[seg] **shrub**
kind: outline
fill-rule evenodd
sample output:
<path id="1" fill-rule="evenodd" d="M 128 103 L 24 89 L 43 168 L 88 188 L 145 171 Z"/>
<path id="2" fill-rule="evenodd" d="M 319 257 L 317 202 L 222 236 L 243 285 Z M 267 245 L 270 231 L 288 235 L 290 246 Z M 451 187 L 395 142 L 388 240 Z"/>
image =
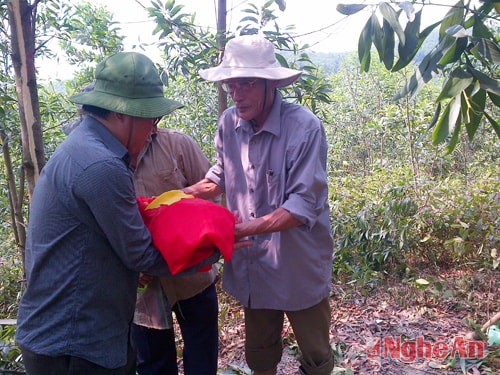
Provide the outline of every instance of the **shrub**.
<path id="1" fill-rule="evenodd" d="M 334 264 L 334 274 L 348 274 L 350 279 L 365 279 L 374 271 L 395 272 L 400 273 L 407 270 L 407 266 L 427 264 L 447 267 L 460 264 L 497 268 L 499 264 L 498 250 L 500 241 L 500 183 L 498 167 L 484 167 L 483 174 L 467 181 L 459 175 L 438 181 L 430 180 L 419 185 L 420 197 L 415 191 L 406 170 L 383 170 L 368 176 L 353 178 L 344 178 L 332 183 L 331 212 L 332 229 L 336 243 L 336 258 Z M 391 178 L 386 178 L 389 173 Z"/>

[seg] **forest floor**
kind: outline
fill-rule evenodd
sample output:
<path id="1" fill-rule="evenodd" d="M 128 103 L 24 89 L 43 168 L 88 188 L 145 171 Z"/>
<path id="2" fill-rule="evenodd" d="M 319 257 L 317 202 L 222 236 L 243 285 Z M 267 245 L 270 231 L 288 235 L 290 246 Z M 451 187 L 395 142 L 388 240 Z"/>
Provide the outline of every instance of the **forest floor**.
<path id="1" fill-rule="evenodd" d="M 336 362 L 333 374 L 401 374 L 405 375 L 434 374 L 438 375 L 461 374 L 500 374 L 500 346 L 488 346 L 487 342 L 466 336 L 475 328 L 482 325 L 500 310 L 500 271 L 473 270 L 431 271 L 427 269 L 416 277 L 428 281 L 428 286 L 424 282 L 406 281 L 379 274 L 370 282 L 364 284 L 335 282 L 331 297 L 332 315 L 330 333 Z M 220 290 L 220 331 L 219 374 L 251 374 L 244 360 L 244 333 L 243 312 L 240 305 Z M 286 321 L 283 333 L 284 351 L 277 375 L 298 375 L 297 346 L 291 327 Z M 457 354 L 455 361 L 450 355 L 453 351 Z M 478 355 L 468 350 L 477 349 Z M 378 341 L 380 350 L 376 352 Z"/>

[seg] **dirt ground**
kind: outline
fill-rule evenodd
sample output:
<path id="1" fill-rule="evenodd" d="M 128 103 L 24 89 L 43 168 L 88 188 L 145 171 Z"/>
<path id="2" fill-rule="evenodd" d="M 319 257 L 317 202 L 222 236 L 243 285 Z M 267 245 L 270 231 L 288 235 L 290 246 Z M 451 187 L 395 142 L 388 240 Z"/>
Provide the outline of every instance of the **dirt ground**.
<path id="1" fill-rule="evenodd" d="M 482 325 L 500 309 L 500 271 L 450 271 L 433 273 L 423 277 L 430 284 L 424 287 L 413 281 L 402 281 L 385 277 L 382 282 L 368 283 L 361 285 L 335 283 L 331 297 L 332 316 L 330 333 L 337 366 L 332 374 L 395 374 L 410 375 L 429 374 L 433 375 L 464 374 L 480 375 L 487 374 L 500 374 L 500 346 L 487 346 L 485 341 L 472 339 L 466 335 L 472 330 L 469 321 Z M 220 291 L 220 331 L 219 374 L 250 374 L 244 359 L 244 334 L 242 309 L 236 302 Z M 298 375 L 297 346 L 291 329 L 287 322 L 283 332 L 284 348 L 282 360 L 278 369 L 278 375 Z M 458 357 L 454 362 L 449 354 L 455 349 Z M 476 351 L 479 355 L 469 352 L 469 348 Z M 377 353 L 377 342 L 382 343 Z"/>

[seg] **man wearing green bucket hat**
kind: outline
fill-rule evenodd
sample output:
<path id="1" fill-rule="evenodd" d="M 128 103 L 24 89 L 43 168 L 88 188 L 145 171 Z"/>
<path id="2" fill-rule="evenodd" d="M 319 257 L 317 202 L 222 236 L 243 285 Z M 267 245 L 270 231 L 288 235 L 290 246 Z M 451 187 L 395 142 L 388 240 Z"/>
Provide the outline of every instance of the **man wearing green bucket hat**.
<path id="1" fill-rule="evenodd" d="M 19 307 L 16 339 L 22 350 L 23 358 L 28 375 L 135 374 L 135 354 L 130 341 L 130 327 L 134 314 L 138 277 L 140 271 L 153 275 L 170 277 L 171 273 L 160 253 L 152 244 L 151 237 L 138 210 L 130 165 L 141 151 L 160 118 L 182 105 L 164 97 L 162 82 L 152 61 L 141 53 L 121 52 L 107 58 L 96 67 L 94 90 L 77 94 L 70 98 L 75 104 L 81 104 L 87 115 L 55 152 L 44 168 L 36 185 L 31 204 L 26 250 L 27 288 Z M 200 267 L 216 262 L 220 256 L 216 254 L 186 272 L 194 272 Z"/>

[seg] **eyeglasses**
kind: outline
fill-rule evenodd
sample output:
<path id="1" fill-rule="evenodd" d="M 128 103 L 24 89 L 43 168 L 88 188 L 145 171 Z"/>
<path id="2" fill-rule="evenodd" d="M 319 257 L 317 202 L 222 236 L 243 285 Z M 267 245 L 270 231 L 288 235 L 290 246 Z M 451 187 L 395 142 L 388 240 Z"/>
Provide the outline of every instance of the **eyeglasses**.
<path id="1" fill-rule="evenodd" d="M 227 82 L 222 82 L 221 85 L 222 89 L 226 92 L 232 95 L 236 90 L 237 90 L 242 93 L 246 93 L 250 91 L 254 87 L 255 83 L 260 79 L 246 79 L 248 80 L 243 80 Z"/>

